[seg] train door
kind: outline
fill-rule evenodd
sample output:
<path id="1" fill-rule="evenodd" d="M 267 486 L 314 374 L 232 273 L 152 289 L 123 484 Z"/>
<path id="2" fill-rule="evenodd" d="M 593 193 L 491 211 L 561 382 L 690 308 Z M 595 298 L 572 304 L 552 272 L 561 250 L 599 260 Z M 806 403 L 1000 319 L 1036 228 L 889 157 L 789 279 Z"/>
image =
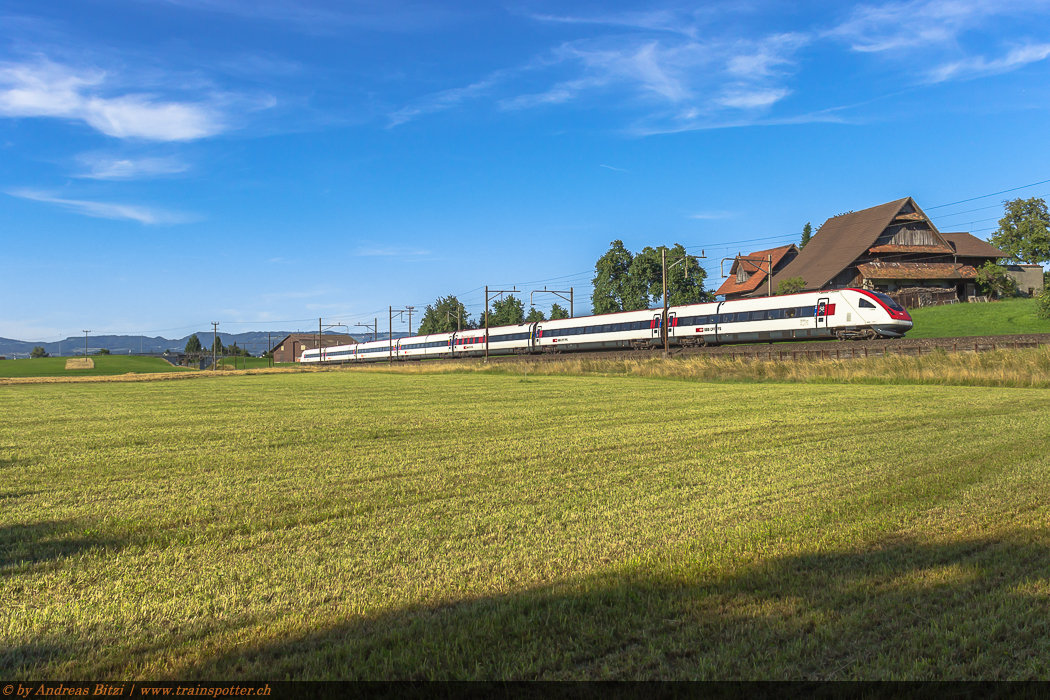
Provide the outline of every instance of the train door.
<path id="1" fill-rule="evenodd" d="M 668 316 L 667 329 L 670 340 L 675 337 L 675 331 L 677 323 L 676 312 L 669 312 Z"/>
<path id="2" fill-rule="evenodd" d="M 661 328 L 661 324 L 662 314 L 655 314 L 653 317 L 653 321 L 651 325 L 653 339 L 662 341 Z"/>
<path id="3" fill-rule="evenodd" d="M 820 298 L 817 303 L 816 310 L 816 315 L 815 326 L 818 328 L 827 328 L 827 314 L 830 298 Z"/>
<path id="4" fill-rule="evenodd" d="M 537 322 L 533 327 L 531 333 L 531 350 L 536 351 L 540 349 L 540 340 L 542 337 L 542 326 Z"/>
<path id="5" fill-rule="evenodd" d="M 448 350 L 447 350 L 450 355 L 453 355 L 455 346 L 456 338 L 456 333 L 451 333 L 448 342 Z"/>

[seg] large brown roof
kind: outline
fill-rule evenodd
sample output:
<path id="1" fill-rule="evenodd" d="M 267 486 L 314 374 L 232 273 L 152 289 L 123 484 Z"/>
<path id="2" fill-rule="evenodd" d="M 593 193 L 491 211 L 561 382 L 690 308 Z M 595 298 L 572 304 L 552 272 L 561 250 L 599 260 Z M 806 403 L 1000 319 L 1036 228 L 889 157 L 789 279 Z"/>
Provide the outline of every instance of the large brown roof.
<path id="1" fill-rule="evenodd" d="M 731 268 L 729 276 L 714 294 L 718 295 L 747 293 L 756 290 L 766 279 L 767 258 L 771 255 L 773 269 L 788 252 L 795 248 L 794 244 L 766 250 L 753 252 L 744 258 L 737 259 Z M 741 267 L 750 274 L 750 278 L 738 284 L 736 280 L 736 272 Z"/>
<path id="2" fill-rule="evenodd" d="M 910 197 L 897 200 L 863 210 L 833 217 L 827 220 L 791 263 L 773 277 L 774 288 L 783 280 L 801 276 L 805 282 L 804 289 L 811 290 L 820 289 L 874 245 L 879 236 L 907 203 L 911 202 L 917 213 L 921 211 Z"/>
<path id="3" fill-rule="evenodd" d="M 966 232 L 950 232 L 941 234 L 954 249 L 955 255 L 966 257 L 992 257 L 997 258 L 1008 257 L 1005 253 L 986 242 Z"/>

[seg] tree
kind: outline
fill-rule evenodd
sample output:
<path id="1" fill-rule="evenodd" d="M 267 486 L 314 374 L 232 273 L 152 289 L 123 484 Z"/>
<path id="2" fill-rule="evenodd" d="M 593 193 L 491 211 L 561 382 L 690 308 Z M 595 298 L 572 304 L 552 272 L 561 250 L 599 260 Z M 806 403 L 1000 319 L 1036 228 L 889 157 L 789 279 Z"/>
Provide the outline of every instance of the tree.
<path id="1" fill-rule="evenodd" d="M 978 284 L 984 291 L 992 293 L 997 297 L 1012 296 L 1017 293 L 1016 283 L 1005 268 L 989 261 L 978 269 L 976 280 Z"/>
<path id="2" fill-rule="evenodd" d="M 419 335 L 457 331 L 457 323 L 461 318 L 463 330 L 470 327 L 470 319 L 464 305 L 453 295 L 445 297 L 439 297 L 433 304 L 426 307 L 423 318 L 419 327 Z"/>
<path id="3" fill-rule="evenodd" d="M 235 341 L 232 346 L 230 346 L 224 349 L 223 353 L 227 355 L 249 357 L 251 356 L 249 352 L 245 349 L 239 347 Z"/>
<path id="4" fill-rule="evenodd" d="M 570 318 L 568 311 L 567 311 L 557 303 L 554 303 L 551 308 L 550 315 L 550 320 L 554 320 Z"/>
<path id="5" fill-rule="evenodd" d="M 592 305 L 594 314 L 604 314 L 627 310 L 624 302 L 631 294 L 628 288 L 630 283 L 630 270 L 634 255 L 624 245 L 621 240 L 615 240 L 610 245 L 610 249 L 595 263 L 595 276 L 592 280 L 594 287 L 592 294 Z"/>
<path id="6" fill-rule="evenodd" d="M 676 243 L 672 248 L 662 246 L 655 248 L 647 247 L 641 252 L 634 256 L 630 270 L 630 291 L 629 302 L 624 310 L 635 310 L 646 309 L 662 300 L 663 290 L 663 265 L 662 252 L 666 250 L 667 256 L 668 305 L 680 305 L 700 303 L 711 300 L 711 295 L 704 289 L 703 282 L 707 274 L 699 264 L 699 259 L 694 256 L 690 256 L 681 244 Z M 688 257 L 688 263 L 683 261 Z"/>
<path id="7" fill-rule="evenodd" d="M 109 355 L 112 353 L 106 348 L 101 348 L 94 354 L 99 355 Z"/>
<path id="8" fill-rule="evenodd" d="M 216 335 L 213 341 L 212 349 L 215 353 L 220 355 L 225 354 L 226 349 L 221 340 L 220 336 Z"/>
<path id="9" fill-rule="evenodd" d="M 32 358 L 45 358 L 50 356 L 44 347 L 40 346 L 35 346 L 32 350 L 30 356 Z"/>
<path id="10" fill-rule="evenodd" d="M 1040 264 L 1050 261 L 1050 218 L 1045 201 L 1041 198 L 1019 199 L 1004 201 L 1004 216 L 999 222 L 999 229 L 990 237 L 990 243 L 1007 254 L 1010 259 L 1019 263 Z"/>
<path id="11" fill-rule="evenodd" d="M 188 338 L 185 348 L 185 353 L 198 353 L 203 351 L 203 347 L 197 335 L 193 334 Z"/>
<path id="12" fill-rule="evenodd" d="M 524 320 L 527 323 L 541 322 L 546 320 L 544 313 L 538 309 L 533 306 L 530 311 Z"/>
<path id="13" fill-rule="evenodd" d="M 506 297 L 495 301 L 492 305 L 488 323 L 489 327 L 493 327 L 522 324 L 525 319 L 524 304 L 512 294 Z M 482 312 L 481 327 L 485 326 L 484 325 L 485 316 Z"/>
<path id="14" fill-rule="evenodd" d="M 803 291 L 805 284 L 805 280 L 801 277 L 794 277 L 789 279 L 781 280 L 778 284 L 776 295 L 794 294 Z"/>
<path id="15" fill-rule="evenodd" d="M 706 273 L 699 264 L 699 259 L 689 255 L 680 243 L 670 248 L 662 246 L 656 248 L 646 247 L 636 255 L 627 250 L 621 241 L 617 240 L 612 243 L 609 251 L 598 260 L 595 267 L 596 275 L 593 280 L 595 287 L 592 296 L 592 306 L 595 314 L 647 309 L 658 300 L 662 300 L 663 282 L 662 251 L 667 250 L 668 271 L 667 276 L 669 305 L 679 305 L 709 301 L 713 296 L 704 289 Z M 674 264 L 688 256 L 688 270 L 685 263 Z"/>
<path id="16" fill-rule="evenodd" d="M 810 222 L 807 222 L 804 227 L 802 232 L 799 246 L 799 250 L 803 249 L 807 243 L 811 240 L 812 236 L 812 227 Z"/>

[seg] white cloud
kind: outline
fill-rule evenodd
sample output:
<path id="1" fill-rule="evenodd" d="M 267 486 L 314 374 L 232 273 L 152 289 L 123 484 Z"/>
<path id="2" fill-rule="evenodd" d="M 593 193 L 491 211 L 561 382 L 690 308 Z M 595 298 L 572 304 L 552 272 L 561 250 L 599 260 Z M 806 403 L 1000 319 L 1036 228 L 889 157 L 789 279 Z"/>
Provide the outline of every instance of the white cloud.
<path id="1" fill-rule="evenodd" d="M 105 180 L 124 180 L 145 177 L 183 173 L 190 169 L 189 165 L 173 157 L 129 159 L 95 154 L 82 154 L 77 160 L 87 169 L 75 177 Z"/>
<path id="2" fill-rule="evenodd" d="M 623 169 L 603 164 L 600 164 L 599 167 L 608 169 L 613 171 L 625 173 L 630 173 L 630 171 Z"/>
<path id="3" fill-rule="evenodd" d="M 532 19 L 547 22 L 574 24 L 590 24 L 625 27 L 683 34 L 692 37 L 696 36 L 697 30 L 697 25 L 688 18 L 684 18 L 677 13 L 667 10 L 657 10 L 645 12 L 627 12 L 617 15 L 602 15 L 591 17 L 544 15 L 537 14 L 531 15 Z"/>
<path id="4" fill-rule="evenodd" d="M 790 90 L 784 89 L 760 89 L 751 91 L 743 90 L 731 91 L 717 99 L 718 103 L 728 107 L 743 109 L 755 109 L 767 107 L 784 98 L 790 94 Z"/>
<path id="5" fill-rule="evenodd" d="M 82 121 L 104 134 L 123 139 L 139 139 L 155 141 L 188 141 L 215 135 L 226 128 L 218 109 L 207 103 L 164 101 L 147 94 L 130 94 L 107 96 L 102 93 L 107 81 L 107 73 L 96 70 L 78 70 L 43 59 L 32 62 L 0 64 L 0 117 L 48 117 Z"/>
<path id="6" fill-rule="evenodd" d="M 892 2 L 879 5 L 859 5 L 854 8 L 847 19 L 826 34 L 847 41 L 853 50 L 861 52 L 877 52 L 924 47 L 952 42 L 964 30 L 990 15 L 1010 9 L 1008 4 L 978 0 L 912 0 L 908 2 Z"/>
<path id="7" fill-rule="evenodd" d="M 29 200 L 58 205 L 70 211 L 92 217 L 122 220 L 134 220 L 146 225 L 187 223 L 198 220 L 198 217 L 186 214 L 126 204 L 61 198 L 45 192 L 27 189 L 8 190 L 9 195 Z"/>
<path id="8" fill-rule="evenodd" d="M 930 82 L 942 82 L 952 79 L 1005 73 L 1028 64 L 1044 60 L 1050 55 L 1050 44 L 1037 44 L 1022 47 L 1012 50 L 1002 58 L 989 61 L 985 57 L 980 56 L 944 64 L 931 70 L 928 77 Z"/>
<path id="9" fill-rule="evenodd" d="M 655 37 L 650 33 L 611 36 L 567 42 L 515 69 L 498 71 L 467 87 L 444 91 L 390 115 L 391 126 L 426 113 L 449 109 L 470 100 L 509 90 L 515 78 L 528 78 L 534 85 L 547 75 L 558 76 L 544 90 L 494 98 L 499 107 L 506 110 L 523 110 L 563 104 L 593 96 L 627 92 L 627 97 L 618 101 L 620 109 L 642 109 L 648 114 L 640 131 L 652 128 L 656 131 L 682 130 L 687 122 L 692 129 L 720 121 L 717 116 L 726 110 L 761 113 L 792 93 L 783 83 L 795 68 L 795 53 L 809 41 L 808 35 L 782 32 L 755 40 L 701 41 L 688 37 L 688 32 L 668 33 Z M 575 18 L 542 18 L 562 22 L 584 22 Z"/>
<path id="10" fill-rule="evenodd" d="M 482 95 L 499 83 L 506 77 L 506 71 L 497 71 L 487 77 L 465 87 L 451 89 L 436 93 L 423 99 L 416 104 L 407 106 L 389 115 L 388 128 L 405 123 L 419 116 L 443 111 L 454 107 L 465 101 Z"/>

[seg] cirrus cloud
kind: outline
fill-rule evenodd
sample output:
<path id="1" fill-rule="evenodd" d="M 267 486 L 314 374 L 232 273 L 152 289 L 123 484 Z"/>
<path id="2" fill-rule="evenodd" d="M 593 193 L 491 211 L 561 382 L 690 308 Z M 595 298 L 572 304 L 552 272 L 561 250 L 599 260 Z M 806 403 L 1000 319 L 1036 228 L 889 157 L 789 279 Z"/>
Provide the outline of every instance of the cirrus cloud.
<path id="1" fill-rule="evenodd" d="M 189 223 L 200 219 L 199 217 L 189 214 L 158 209 L 129 204 L 70 199 L 59 197 L 47 192 L 23 188 L 6 191 L 8 195 L 28 200 L 57 205 L 72 212 L 98 218 L 122 220 L 133 220 L 145 225 Z"/>

